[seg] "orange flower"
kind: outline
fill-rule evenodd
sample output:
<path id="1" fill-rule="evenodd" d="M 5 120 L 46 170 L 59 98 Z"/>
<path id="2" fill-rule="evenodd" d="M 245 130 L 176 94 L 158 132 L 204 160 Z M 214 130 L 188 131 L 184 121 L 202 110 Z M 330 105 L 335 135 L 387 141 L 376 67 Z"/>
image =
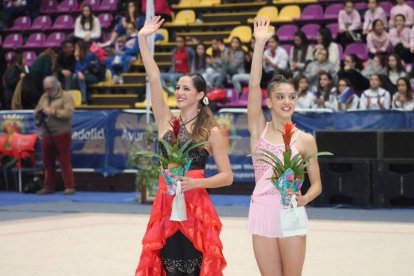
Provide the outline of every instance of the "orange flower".
<path id="1" fill-rule="evenodd" d="M 295 125 L 291 123 L 286 123 L 284 126 L 284 131 L 282 135 L 284 141 L 285 147 L 285 151 L 289 151 L 290 149 L 291 139 L 294 131 Z"/>

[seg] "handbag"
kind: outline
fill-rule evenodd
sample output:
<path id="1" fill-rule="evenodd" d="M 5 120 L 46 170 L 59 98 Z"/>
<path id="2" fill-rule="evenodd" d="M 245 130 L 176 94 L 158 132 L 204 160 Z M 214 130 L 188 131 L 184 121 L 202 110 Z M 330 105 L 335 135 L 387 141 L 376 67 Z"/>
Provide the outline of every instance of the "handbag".
<path id="1" fill-rule="evenodd" d="M 176 190 L 174 199 L 172 203 L 172 210 L 170 218 L 171 221 L 183 221 L 187 220 L 186 205 L 185 201 L 184 194 L 181 189 L 181 182 L 179 179 L 176 183 Z"/>
<path id="2" fill-rule="evenodd" d="M 307 220 L 307 216 L 306 211 L 304 207 L 297 207 L 296 195 L 293 195 L 288 208 L 280 210 L 280 224 L 281 236 L 284 237 L 298 236 L 302 236 L 306 235 L 308 231 Z"/>

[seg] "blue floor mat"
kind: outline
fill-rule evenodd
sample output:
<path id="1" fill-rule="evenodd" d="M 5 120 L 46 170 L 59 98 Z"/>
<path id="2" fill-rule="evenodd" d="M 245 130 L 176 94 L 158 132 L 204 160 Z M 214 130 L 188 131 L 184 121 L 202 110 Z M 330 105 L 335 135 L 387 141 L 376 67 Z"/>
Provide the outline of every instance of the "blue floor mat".
<path id="1" fill-rule="evenodd" d="M 94 192 L 77 192 L 75 195 L 65 196 L 61 193 L 57 193 L 49 195 L 43 195 L 41 196 L 33 194 L 26 194 L 14 192 L 0 192 L 0 206 L 16 205 L 20 205 L 42 203 L 56 202 L 69 201 L 73 202 L 96 203 L 131 203 L 138 204 L 136 200 L 137 196 L 140 196 L 135 192 L 124 193 Z M 249 206 L 250 196 L 238 195 L 210 195 L 211 198 L 214 205 L 227 206 Z"/>

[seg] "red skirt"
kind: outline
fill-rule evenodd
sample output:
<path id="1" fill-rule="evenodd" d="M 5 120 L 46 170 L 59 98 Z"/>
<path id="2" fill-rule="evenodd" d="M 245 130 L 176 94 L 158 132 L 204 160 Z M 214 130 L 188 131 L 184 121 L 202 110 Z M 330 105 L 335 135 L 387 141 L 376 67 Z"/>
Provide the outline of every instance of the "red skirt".
<path id="1" fill-rule="evenodd" d="M 226 262 L 222 253 L 222 244 L 219 237 L 221 231 L 222 225 L 206 190 L 202 188 L 192 190 L 185 192 L 185 196 L 187 216 L 188 220 L 180 222 L 169 220 L 172 208 L 171 207 L 174 196 L 170 196 L 166 194 L 166 183 L 161 175 L 159 178 L 159 189 L 154 201 L 149 222 L 142 243 L 143 247 L 140 259 L 135 275 L 138 276 L 162 276 L 166 275 L 160 255 L 161 250 L 164 246 L 167 238 L 171 237 L 178 230 L 182 232 L 193 244 L 196 249 L 202 252 L 203 256 L 202 264 L 200 272 L 200 276 L 207 275 L 217 276 L 224 275 L 222 271 L 226 266 Z M 204 178 L 204 170 L 190 170 L 186 176 L 197 178 Z"/>

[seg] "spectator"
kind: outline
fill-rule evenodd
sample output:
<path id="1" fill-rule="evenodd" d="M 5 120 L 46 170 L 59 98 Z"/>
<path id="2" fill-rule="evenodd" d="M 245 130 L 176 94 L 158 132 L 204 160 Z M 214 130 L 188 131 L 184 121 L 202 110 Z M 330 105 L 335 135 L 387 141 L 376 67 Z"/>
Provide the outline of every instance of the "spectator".
<path id="1" fill-rule="evenodd" d="M 336 43 L 332 41 L 332 35 L 330 29 L 326 28 L 322 28 L 318 31 L 317 38 L 317 45 L 315 46 L 314 55 L 314 59 L 317 59 L 320 50 L 325 48 L 328 52 L 329 60 L 335 70 L 335 71 L 339 71 L 340 67 L 340 58 L 339 47 Z"/>
<path id="2" fill-rule="evenodd" d="M 298 77 L 295 80 L 295 88 L 297 92 L 297 98 L 296 107 L 299 108 L 307 109 L 312 108 L 313 104 L 316 99 L 315 92 L 310 89 L 308 79 L 304 76 L 303 75 Z"/>
<path id="3" fill-rule="evenodd" d="M 384 26 L 386 29 L 388 24 L 386 15 L 382 7 L 378 6 L 378 1 L 376 0 L 369 0 L 368 3 L 368 9 L 365 13 L 364 18 L 363 30 L 363 34 L 366 35 L 372 30 L 372 23 L 377 19 L 381 20 L 384 24 Z"/>
<path id="4" fill-rule="evenodd" d="M 212 39 L 212 45 L 211 47 L 212 51 L 212 55 L 211 57 L 207 57 L 206 61 L 207 63 L 207 68 L 205 73 L 203 76 L 206 81 L 209 88 L 213 88 L 213 84 L 220 74 L 220 67 L 223 62 L 223 56 L 226 49 L 223 39 Z"/>
<path id="5" fill-rule="evenodd" d="M 326 49 L 322 49 L 318 51 L 318 55 L 316 60 L 309 63 L 304 72 L 304 74 L 307 78 L 308 79 L 311 86 L 312 87 L 317 86 L 318 82 L 319 74 L 323 72 L 327 72 L 331 77 L 335 76 L 336 78 L 336 72 L 334 68 L 328 59 L 328 52 Z"/>
<path id="6" fill-rule="evenodd" d="M 397 5 L 396 5 L 391 9 L 390 14 L 389 26 L 390 28 L 394 27 L 395 21 L 394 21 L 396 15 L 400 14 L 404 15 L 405 19 L 406 19 L 405 23 L 407 27 L 411 27 L 413 25 L 414 21 L 414 13 L 413 8 L 412 8 L 404 2 L 406 1 L 404 0 L 397 0 Z"/>
<path id="7" fill-rule="evenodd" d="M 339 111 L 343 111 L 354 110 L 358 108 L 359 98 L 352 87 L 351 82 L 347 79 L 340 79 L 338 82 L 336 92 L 337 90 L 337 105 L 336 110 Z"/>
<path id="8" fill-rule="evenodd" d="M 203 75 L 206 71 L 207 66 L 207 62 L 206 60 L 207 58 L 205 45 L 201 43 L 199 43 L 196 47 L 196 54 L 192 62 L 191 67 L 191 73 L 197 73 Z"/>
<path id="9" fill-rule="evenodd" d="M 245 53 L 244 57 L 245 73 L 240 73 L 233 75 L 232 80 L 233 85 L 234 89 L 238 92 L 239 96 L 242 92 L 242 84 L 248 84 L 248 83 L 250 79 L 250 73 L 246 73 L 251 71 L 251 65 L 253 54 L 255 44 L 255 40 L 256 39 L 252 38 L 249 43 L 249 47 L 247 52 Z"/>
<path id="10" fill-rule="evenodd" d="M 145 22 L 145 17 L 141 15 L 141 17 L 138 13 L 139 11 L 137 5 L 135 1 L 130 1 L 127 3 L 127 7 L 125 12 L 125 16 L 124 16 L 120 18 L 111 34 L 110 38 L 107 42 L 103 43 L 99 43 L 99 46 L 103 48 L 109 46 L 115 42 L 118 37 L 127 35 L 127 27 L 128 23 L 132 23 L 135 24 L 137 30 L 140 30 L 143 26 Z"/>
<path id="11" fill-rule="evenodd" d="M 62 85 L 64 90 L 70 90 L 72 85 L 72 76 L 75 71 L 76 61 L 74 54 L 74 44 L 70 41 L 64 41 L 62 44 L 60 53 L 58 54 L 57 61 L 56 70 L 58 78 Z"/>
<path id="12" fill-rule="evenodd" d="M 233 37 L 230 43 L 230 47 L 225 49 L 224 54 L 223 52 L 222 62 L 220 66 L 220 74 L 215 81 L 215 87 L 219 87 L 223 88 L 227 77 L 231 77 L 236 74 L 245 72 L 244 63 L 244 52 L 242 48 L 242 43 L 239 37 Z"/>
<path id="13" fill-rule="evenodd" d="M 382 75 L 386 74 L 385 61 L 385 59 L 383 55 L 382 55 L 376 54 L 378 55 L 374 55 L 373 59 L 370 59 L 368 62 L 367 66 L 363 69 L 361 73 L 365 78 L 369 79 L 372 74 L 381 75 Z"/>
<path id="14" fill-rule="evenodd" d="M 274 36 L 268 40 L 267 44 L 267 48 L 264 53 L 263 58 L 264 62 L 263 63 L 263 72 L 262 83 L 269 83 L 274 76 L 280 74 L 286 76 L 288 67 L 289 58 L 288 54 L 284 48 L 279 46 L 279 42 L 277 36 Z"/>
<path id="15" fill-rule="evenodd" d="M 154 7 L 155 15 L 159 15 L 167 21 L 171 21 L 172 16 L 173 14 L 169 5 L 169 1 L 163 0 L 154 0 Z M 142 14 L 146 14 L 146 0 L 142 0 L 144 1 L 141 1 L 141 10 Z"/>
<path id="16" fill-rule="evenodd" d="M 2 109 L 6 109 L 6 100 L 4 80 L 4 75 L 7 69 L 7 62 L 4 49 L 0 46 L 0 76 L 2 77 L 3 81 L 0 81 L 0 110 Z M 7 109 L 10 109 L 10 104 L 9 102 Z"/>
<path id="17" fill-rule="evenodd" d="M 384 30 L 384 26 L 383 22 L 379 19 L 375 19 L 373 23 L 373 27 L 372 31 L 368 34 L 367 39 L 367 46 L 369 51 L 369 55 L 371 58 L 376 54 L 387 54 L 391 45 L 388 33 Z"/>
<path id="18" fill-rule="evenodd" d="M 75 193 L 75 189 L 74 176 L 72 168 L 70 147 L 72 131 L 72 119 L 74 108 L 74 100 L 70 94 L 63 93 L 57 78 L 53 76 L 49 76 L 44 80 L 43 84 L 45 92 L 40 99 L 34 111 L 35 118 L 42 130 L 42 143 L 41 143 L 43 162 L 45 171 L 45 187 L 36 193 L 39 195 L 45 195 L 54 193 L 56 182 L 55 176 L 56 172 L 56 168 L 55 163 L 58 158 L 65 186 L 64 195 L 70 195 Z"/>
<path id="19" fill-rule="evenodd" d="M 101 27 L 99 19 L 92 13 L 92 7 L 88 4 L 84 4 L 86 5 L 82 5 L 81 14 L 75 21 L 75 25 L 74 36 L 78 39 L 84 40 L 85 42 L 89 42 L 97 40 L 101 37 Z"/>
<path id="20" fill-rule="evenodd" d="M 136 27 L 134 23 L 128 23 L 127 26 L 128 36 L 123 44 L 122 48 L 116 51 L 114 55 L 110 56 L 106 59 L 106 66 L 111 72 L 113 76 L 113 84 L 123 83 L 122 77 L 122 73 L 128 72 L 131 62 L 137 58 L 139 50 L 138 39 L 138 33 Z"/>
<path id="21" fill-rule="evenodd" d="M 336 95 L 336 90 L 334 82 L 334 80 L 330 74 L 325 72 L 321 72 L 319 76 L 318 86 L 316 91 L 316 95 L 313 106 L 315 108 L 326 108 L 335 111 L 336 109 L 337 104 Z"/>
<path id="22" fill-rule="evenodd" d="M 186 46 L 184 37 L 180 36 L 176 36 L 176 46 L 172 52 L 172 65 L 168 73 L 161 73 L 161 79 L 164 90 L 165 89 L 171 93 L 175 90 L 176 82 L 182 75 L 190 72 L 192 61 L 194 57 L 194 52 L 191 48 Z M 166 82 L 169 82 L 169 86 L 167 86 Z"/>
<path id="23" fill-rule="evenodd" d="M 410 82 L 408 78 L 402 77 L 404 78 L 399 78 L 397 82 L 397 92 L 393 95 L 392 102 L 392 108 L 394 109 L 398 109 L 408 111 L 414 111 L 414 103 L 413 94 Z"/>
<path id="24" fill-rule="evenodd" d="M 10 109 L 12 100 L 17 84 L 19 80 L 23 79 L 27 72 L 26 69 L 24 60 L 21 54 L 16 54 L 12 59 L 9 66 L 4 74 L 3 79 L 5 90 L 5 105 L 3 109 Z"/>
<path id="25" fill-rule="evenodd" d="M 289 61 L 290 65 L 290 69 L 293 73 L 293 77 L 300 75 L 303 71 L 308 63 L 312 61 L 313 57 L 312 56 L 312 49 L 305 34 L 300 30 L 295 33 L 294 43 L 293 46 L 290 50 Z"/>
<path id="26" fill-rule="evenodd" d="M 394 28 L 390 29 L 389 34 L 391 44 L 394 48 L 393 52 L 399 55 L 405 62 L 409 63 L 413 61 L 413 56 L 410 51 L 410 29 L 405 26 L 405 18 L 403 14 L 399 14 L 395 16 L 394 23 Z"/>
<path id="27" fill-rule="evenodd" d="M 89 51 L 84 41 L 80 39 L 75 45 L 75 57 L 76 61 L 75 70 L 73 77 L 73 85 L 81 91 L 82 99 L 82 104 L 86 104 L 88 101 L 89 94 L 88 96 L 87 85 L 99 82 L 98 70 L 99 63 L 97 57 Z"/>
<path id="28" fill-rule="evenodd" d="M 359 12 L 354 8 L 354 4 L 352 0 L 346 0 L 345 3 L 344 9 L 339 12 L 338 19 L 338 40 L 340 44 L 344 47 L 348 44 L 354 42 L 358 35 L 357 31 L 361 30 L 361 18 Z"/>
<path id="29" fill-rule="evenodd" d="M 369 80 L 362 75 L 360 71 L 362 69 L 362 65 L 361 62 L 358 57 L 354 54 L 350 54 L 345 57 L 344 64 L 344 68 L 338 72 L 338 78 L 341 79 L 346 79 L 350 81 L 350 82 L 354 84 L 354 91 L 359 94 L 360 94 L 365 90 L 369 88 Z"/>
<path id="30" fill-rule="evenodd" d="M 387 68 L 387 74 L 391 82 L 395 85 L 396 85 L 398 79 L 407 75 L 402 65 L 402 64 L 401 60 L 398 55 L 394 54 L 390 54 L 388 57 Z"/>
<path id="31" fill-rule="evenodd" d="M 390 93 L 386 90 L 380 87 L 381 83 L 379 76 L 375 74 L 370 76 L 370 88 L 364 91 L 361 96 L 360 101 L 359 109 L 362 110 L 390 109 L 390 99 L 391 98 Z"/>

